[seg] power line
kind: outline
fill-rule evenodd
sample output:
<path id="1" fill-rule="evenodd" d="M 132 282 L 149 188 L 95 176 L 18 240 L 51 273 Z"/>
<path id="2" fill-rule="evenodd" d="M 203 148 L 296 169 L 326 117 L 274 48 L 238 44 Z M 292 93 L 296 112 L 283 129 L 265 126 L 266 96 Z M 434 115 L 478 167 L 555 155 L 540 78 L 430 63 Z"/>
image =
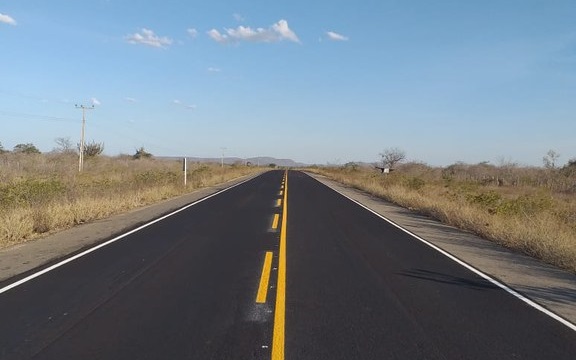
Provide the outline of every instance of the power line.
<path id="1" fill-rule="evenodd" d="M 24 118 L 37 119 L 49 121 L 75 122 L 77 122 L 77 120 L 75 119 L 59 117 L 42 115 L 13 112 L 6 111 L 0 110 L 0 115 L 4 115 L 13 117 Z"/>
<path id="2" fill-rule="evenodd" d="M 91 126 L 99 129 L 110 130 L 116 135 L 120 135 L 123 139 L 130 139 L 136 142 L 140 142 L 148 146 L 148 145 L 172 153 L 180 155 L 181 150 L 176 149 L 165 145 L 171 142 L 165 139 L 161 143 L 150 141 L 151 139 L 162 140 L 158 134 L 153 134 L 143 129 L 142 126 L 137 126 L 120 122 L 120 123 L 115 124 L 114 128 L 111 128 L 105 124 L 101 123 L 92 123 Z M 24 113 L 10 111 L 0 110 L 0 117 L 4 116 L 13 118 L 26 119 L 32 121 L 37 120 L 51 122 L 68 122 L 77 123 L 78 119 L 36 114 Z M 141 137 L 137 136 L 131 136 L 138 133 L 149 139 L 143 141 Z M 119 126 L 128 131 L 119 131 L 118 126 Z"/>

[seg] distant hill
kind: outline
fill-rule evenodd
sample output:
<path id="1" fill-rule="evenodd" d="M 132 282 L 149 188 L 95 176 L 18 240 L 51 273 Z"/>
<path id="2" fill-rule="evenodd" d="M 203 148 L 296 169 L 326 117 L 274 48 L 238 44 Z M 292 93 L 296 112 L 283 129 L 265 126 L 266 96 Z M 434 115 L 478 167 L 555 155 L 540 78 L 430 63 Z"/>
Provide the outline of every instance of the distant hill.
<path id="1" fill-rule="evenodd" d="M 253 164 L 258 165 L 263 165 L 276 164 L 277 166 L 288 167 L 300 167 L 307 166 L 307 164 L 296 162 L 291 159 L 279 159 L 271 157 L 256 157 L 252 158 L 245 159 Z"/>
<path id="2" fill-rule="evenodd" d="M 249 163 L 253 165 L 260 166 L 267 166 L 273 164 L 283 167 L 300 167 L 307 166 L 307 164 L 297 162 L 291 159 L 279 159 L 271 157 L 256 157 L 248 158 L 228 157 L 224 157 L 223 162 L 228 165 L 240 163 L 243 164 Z M 215 163 L 221 163 L 222 159 L 220 158 L 209 158 L 191 157 L 187 157 L 188 162 Z M 160 159 L 169 160 L 178 160 L 182 157 L 158 156 L 154 158 Z"/>

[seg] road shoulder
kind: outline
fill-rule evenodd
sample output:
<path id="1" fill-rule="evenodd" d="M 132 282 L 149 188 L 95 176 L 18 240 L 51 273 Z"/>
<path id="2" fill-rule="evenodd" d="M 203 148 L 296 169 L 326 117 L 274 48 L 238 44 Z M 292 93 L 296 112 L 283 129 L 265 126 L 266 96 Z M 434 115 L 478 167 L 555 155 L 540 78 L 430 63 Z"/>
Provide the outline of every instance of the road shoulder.
<path id="1" fill-rule="evenodd" d="M 559 269 L 522 254 L 517 253 L 475 235 L 441 223 L 426 216 L 420 215 L 359 190 L 343 185 L 318 174 L 306 173 L 325 185 L 349 197 L 390 220 L 405 229 L 437 246 L 477 269 L 489 275 L 576 325 L 576 275 Z"/>

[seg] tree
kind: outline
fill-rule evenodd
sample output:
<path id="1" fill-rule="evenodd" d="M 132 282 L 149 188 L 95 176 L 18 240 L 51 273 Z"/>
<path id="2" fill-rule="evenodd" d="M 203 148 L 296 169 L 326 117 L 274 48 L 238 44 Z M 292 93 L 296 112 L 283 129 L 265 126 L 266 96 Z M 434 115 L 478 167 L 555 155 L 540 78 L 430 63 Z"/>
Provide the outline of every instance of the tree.
<path id="1" fill-rule="evenodd" d="M 403 161 L 406 157 L 406 153 L 402 150 L 398 148 L 387 148 L 380 154 L 381 158 L 381 161 L 383 168 L 393 169 L 397 164 Z"/>
<path id="2" fill-rule="evenodd" d="M 561 168 L 560 171 L 563 175 L 568 176 L 566 177 L 576 176 L 576 158 L 573 158 L 568 161 L 568 163 Z M 576 182 L 575 184 L 575 191 L 576 189 Z"/>
<path id="3" fill-rule="evenodd" d="M 23 143 L 15 145 L 13 150 L 15 153 L 32 154 L 39 154 L 41 153 L 39 149 L 31 143 L 21 144 Z"/>
<path id="4" fill-rule="evenodd" d="M 6 153 L 8 151 L 6 150 L 5 150 L 1 142 L 0 143 L 0 154 Z"/>
<path id="5" fill-rule="evenodd" d="M 555 151 L 551 149 L 547 153 L 543 158 L 544 167 L 548 169 L 555 169 L 556 167 L 556 163 L 560 156 L 560 154 Z"/>
<path id="6" fill-rule="evenodd" d="M 104 143 L 97 143 L 93 140 L 92 142 L 84 144 L 84 156 L 87 157 L 94 157 L 101 154 L 103 152 L 104 148 Z M 77 144 L 78 149 L 80 149 L 80 144 Z"/>
<path id="7" fill-rule="evenodd" d="M 74 153 L 73 145 L 69 137 L 59 137 L 55 139 L 56 146 L 57 145 L 55 149 L 53 150 L 60 153 L 67 154 Z"/>
<path id="8" fill-rule="evenodd" d="M 134 159 L 151 158 L 153 155 L 145 150 L 144 147 L 140 147 L 142 148 L 136 150 L 136 152 L 133 156 Z"/>

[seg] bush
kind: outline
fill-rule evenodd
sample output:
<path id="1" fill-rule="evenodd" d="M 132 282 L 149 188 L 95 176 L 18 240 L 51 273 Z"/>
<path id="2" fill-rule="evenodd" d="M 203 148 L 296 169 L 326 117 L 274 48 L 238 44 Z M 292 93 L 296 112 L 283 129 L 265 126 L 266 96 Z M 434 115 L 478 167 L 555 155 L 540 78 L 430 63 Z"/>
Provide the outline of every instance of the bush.
<path id="1" fill-rule="evenodd" d="M 92 142 L 84 144 L 84 155 L 87 157 L 94 157 L 99 155 L 103 152 L 104 148 L 104 144 L 102 143 L 97 143 L 93 140 Z"/>
<path id="2" fill-rule="evenodd" d="M 45 203 L 63 195 L 66 193 L 66 186 L 56 179 L 44 180 L 27 179 L 23 181 L 11 184 L 8 184 L 0 187 L 0 205 L 4 207 L 8 207 L 16 205 L 35 205 Z"/>
<path id="3" fill-rule="evenodd" d="M 515 199 L 504 201 L 495 209 L 496 213 L 506 215 L 534 215 L 550 209 L 553 205 L 553 200 L 550 196 L 526 195 L 522 195 Z"/>
<path id="4" fill-rule="evenodd" d="M 16 153 L 33 154 L 39 154 L 41 153 L 39 149 L 35 147 L 32 143 L 27 143 L 25 144 L 18 144 L 14 147 L 13 151 Z"/>
<path id="5" fill-rule="evenodd" d="M 420 178 L 416 177 L 410 177 L 405 181 L 404 186 L 409 189 L 412 190 L 418 190 L 422 189 L 425 185 L 426 184 L 424 180 Z"/>
<path id="6" fill-rule="evenodd" d="M 145 150 L 144 147 L 140 147 L 142 148 L 136 150 L 136 152 L 133 156 L 134 159 L 151 158 L 152 158 L 153 155 Z"/>
<path id="7" fill-rule="evenodd" d="M 472 194 L 467 195 L 466 198 L 469 203 L 478 205 L 485 208 L 493 208 L 497 207 L 500 203 L 502 199 L 500 195 L 494 191 L 490 191 L 486 193 Z"/>

